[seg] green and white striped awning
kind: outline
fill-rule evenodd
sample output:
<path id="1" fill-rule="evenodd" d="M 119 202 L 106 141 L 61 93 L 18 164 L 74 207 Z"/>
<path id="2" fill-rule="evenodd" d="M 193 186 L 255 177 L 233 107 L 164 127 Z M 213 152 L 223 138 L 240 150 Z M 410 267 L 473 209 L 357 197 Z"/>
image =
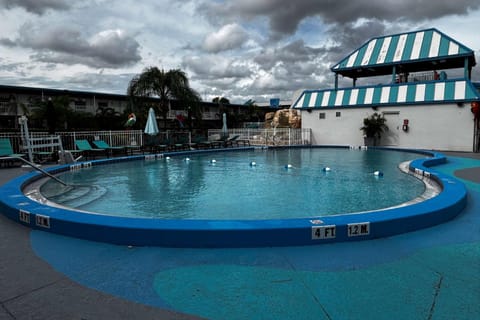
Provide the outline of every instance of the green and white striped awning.
<path id="1" fill-rule="evenodd" d="M 389 74 L 393 65 L 398 65 L 408 69 L 411 65 L 415 64 L 417 68 L 416 71 L 425 70 L 444 69 L 465 67 L 465 58 L 468 59 L 471 66 L 475 66 L 475 59 L 474 52 L 467 47 L 449 37 L 436 29 L 432 28 L 413 32 L 373 38 L 332 67 L 333 72 L 354 78 L 385 74 Z"/>
<path id="2" fill-rule="evenodd" d="M 292 106 L 294 108 L 313 108 L 336 107 L 352 107 L 394 105 L 428 104 L 441 103 L 450 103 L 476 101 L 480 99 L 479 93 L 471 82 L 465 79 L 452 79 L 450 80 L 394 84 L 371 86 L 321 90 L 310 90 L 304 91 Z"/>

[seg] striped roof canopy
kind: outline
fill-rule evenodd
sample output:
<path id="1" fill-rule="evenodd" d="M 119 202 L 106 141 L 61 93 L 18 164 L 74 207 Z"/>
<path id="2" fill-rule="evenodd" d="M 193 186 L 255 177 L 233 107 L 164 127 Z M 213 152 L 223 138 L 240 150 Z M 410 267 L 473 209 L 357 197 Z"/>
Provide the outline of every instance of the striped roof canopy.
<path id="1" fill-rule="evenodd" d="M 465 67 L 465 58 L 471 68 L 476 64 L 475 59 L 474 52 L 470 49 L 442 33 L 435 28 L 424 30 L 388 36 L 373 38 L 335 65 L 331 70 L 336 73 L 347 77 L 356 78 L 392 74 L 392 70 L 393 66 L 398 66 L 396 72 L 414 72 L 432 70 L 438 70 Z"/>
<path id="2" fill-rule="evenodd" d="M 305 109 L 316 108 L 339 107 L 366 107 L 396 105 L 450 103 L 475 101 L 480 99 L 479 93 L 471 82 L 465 79 L 451 79 L 451 80 L 423 82 L 418 82 L 347 88 L 342 89 L 312 90 L 304 91 L 292 106 L 292 108 Z"/>

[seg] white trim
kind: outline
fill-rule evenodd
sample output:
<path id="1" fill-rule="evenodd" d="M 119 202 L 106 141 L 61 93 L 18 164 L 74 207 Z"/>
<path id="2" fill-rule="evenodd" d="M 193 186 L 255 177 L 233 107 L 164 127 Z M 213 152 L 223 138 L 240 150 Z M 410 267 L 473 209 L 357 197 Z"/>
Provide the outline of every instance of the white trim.
<path id="1" fill-rule="evenodd" d="M 424 37 L 424 32 L 422 31 L 423 32 L 418 32 L 416 33 L 414 42 L 410 58 L 410 60 L 414 60 L 419 58 L 422 45 Z"/>
<path id="2" fill-rule="evenodd" d="M 416 84 L 415 102 L 418 102 L 425 101 L 425 97 L 426 85 L 424 84 L 418 84 L 417 86 Z"/>
<path id="3" fill-rule="evenodd" d="M 373 39 L 368 45 L 361 63 L 362 66 L 365 65 L 369 64 L 370 59 L 372 54 L 377 40 L 375 39 Z"/>
<path id="4" fill-rule="evenodd" d="M 374 88 L 371 87 L 366 89 L 365 96 L 364 104 L 372 104 L 373 98 Z"/>
<path id="5" fill-rule="evenodd" d="M 308 107 L 314 107 L 315 105 L 315 104 L 317 97 L 318 93 L 317 92 L 313 92 L 310 97 L 310 101 L 309 102 Z"/>
<path id="6" fill-rule="evenodd" d="M 353 66 L 356 59 L 358 55 L 358 50 L 355 52 L 350 56 L 346 65 L 346 67 L 351 67 Z"/>
<path id="7" fill-rule="evenodd" d="M 466 91 L 466 81 L 456 81 L 455 84 L 455 90 L 454 99 L 457 100 L 461 99 L 465 99 Z"/>
<path id="8" fill-rule="evenodd" d="M 328 104 L 331 92 L 330 91 L 326 91 L 326 93 L 325 91 L 322 99 L 322 103 L 321 106 L 323 107 L 328 106 Z"/>
<path id="9" fill-rule="evenodd" d="M 397 103 L 401 103 L 406 102 L 408 86 L 407 85 L 403 85 L 398 87 Z"/>
<path id="10" fill-rule="evenodd" d="M 303 107 L 303 103 L 305 95 L 305 93 L 303 93 L 301 97 L 295 105 L 294 108 L 301 108 Z"/>
<path id="11" fill-rule="evenodd" d="M 430 44 L 429 56 L 427 57 L 436 57 L 438 56 L 441 38 L 441 35 L 437 32 L 433 32 L 432 37 L 431 46 Z"/>
<path id="12" fill-rule="evenodd" d="M 385 61 L 388 50 L 390 46 L 392 37 L 385 37 L 379 55 L 377 59 L 377 65 L 378 63 L 382 63 Z"/>
<path id="13" fill-rule="evenodd" d="M 351 91 L 351 93 L 349 101 L 349 105 L 355 105 L 357 104 L 358 96 L 359 89 L 356 88 Z"/>
<path id="14" fill-rule="evenodd" d="M 335 104 L 333 105 L 338 106 L 342 105 L 343 98 L 344 94 L 344 90 L 341 90 L 337 91 L 336 99 L 335 100 Z"/>
<path id="15" fill-rule="evenodd" d="M 435 83 L 434 97 L 434 101 L 440 101 L 444 100 L 445 90 L 445 82 L 438 82 L 440 83 Z"/>
<path id="16" fill-rule="evenodd" d="M 381 94 L 380 103 L 387 103 L 389 102 L 390 92 L 391 87 L 383 87 L 381 91 Z"/>
<path id="17" fill-rule="evenodd" d="M 399 38 L 397 45 L 397 47 L 394 55 L 393 62 L 401 61 L 402 59 L 403 54 L 404 50 L 406 44 L 407 34 L 402 34 Z"/>
<path id="18" fill-rule="evenodd" d="M 448 55 L 455 55 L 459 53 L 459 45 L 452 41 L 450 41 L 449 44 Z"/>

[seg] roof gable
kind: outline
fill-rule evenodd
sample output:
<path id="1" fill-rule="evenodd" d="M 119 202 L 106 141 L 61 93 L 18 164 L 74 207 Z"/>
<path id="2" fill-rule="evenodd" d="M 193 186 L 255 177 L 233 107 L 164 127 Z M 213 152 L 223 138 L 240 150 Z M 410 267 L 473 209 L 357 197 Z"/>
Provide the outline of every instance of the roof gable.
<path id="1" fill-rule="evenodd" d="M 373 38 L 332 67 L 331 71 L 353 78 L 380 75 L 391 74 L 393 65 L 399 65 L 409 68 L 409 71 L 420 71 L 438 69 L 443 69 L 464 67 L 464 60 L 467 56 L 471 65 L 475 65 L 474 51 L 456 41 L 434 28 L 423 30 L 387 36 Z"/>

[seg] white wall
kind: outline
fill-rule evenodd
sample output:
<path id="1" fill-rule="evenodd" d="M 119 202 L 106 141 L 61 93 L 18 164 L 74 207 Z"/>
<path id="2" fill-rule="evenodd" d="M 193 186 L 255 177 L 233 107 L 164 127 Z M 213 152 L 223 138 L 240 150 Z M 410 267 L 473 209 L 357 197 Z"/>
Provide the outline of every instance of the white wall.
<path id="1" fill-rule="evenodd" d="M 303 109 L 301 113 L 302 117 L 302 128 L 312 128 L 312 144 L 321 145 L 364 145 L 363 134 L 360 129 L 363 125 L 363 119 L 376 112 L 381 113 L 386 113 L 387 123 L 390 132 L 382 140 L 381 144 L 394 146 L 402 148 L 411 148 L 473 152 L 474 117 L 470 110 L 470 104 L 466 103 L 460 107 L 455 104 L 380 107 L 375 111 L 371 108 L 359 108 L 313 109 L 309 112 Z M 405 133 L 402 128 L 404 118 L 409 120 L 409 130 Z M 325 119 L 319 119 L 319 113 L 325 113 Z M 341 113 L 340 117 L 336 116 L 337 111 Z"/>

